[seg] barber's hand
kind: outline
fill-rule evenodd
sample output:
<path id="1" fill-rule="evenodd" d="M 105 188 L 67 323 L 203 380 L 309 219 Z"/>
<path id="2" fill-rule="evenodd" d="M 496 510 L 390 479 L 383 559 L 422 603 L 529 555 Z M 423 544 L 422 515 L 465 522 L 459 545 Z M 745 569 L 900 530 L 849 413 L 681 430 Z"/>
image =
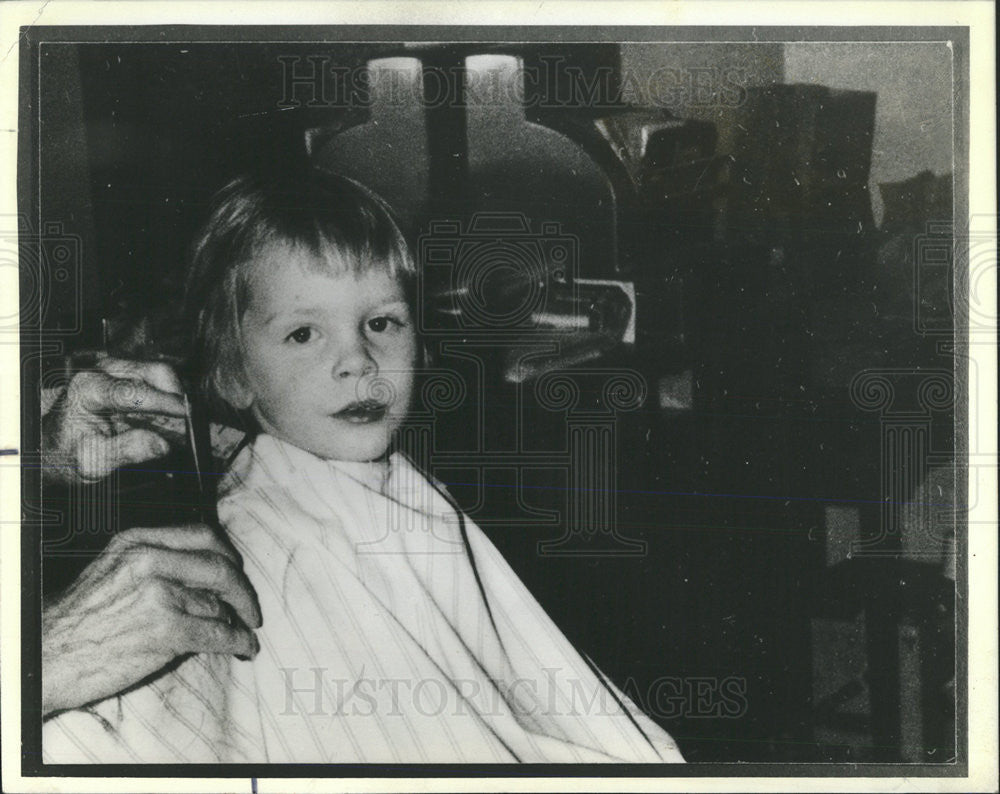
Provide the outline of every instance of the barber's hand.
<path id="1" fill-rule="evenodd" d="M 169 450 L 168 437 L 178 441 L 184 438 L 185 409 L 180 381 L 167 363 L 102 358 L 94 370 L 78 372 L 70 381 L 65 391 L 42 419 L 43 476 L 52 481 L 65 483 L 97 482 L 122 466 L 142 463 L 165 455 Z"/>
<path id="2" fill-rule="evenodd" d="M 252 630 L 263 623 L 256 594 L 242 571 L 240 555 L 206 525 L 132 529 L 116 534 L 104 551 L 63 594 L 42 608 L 42 683 L 43 715 L 80 706 L 118 693 L 159 670 L 178 656 L 191 652 L 225 653 L 251 659 L 259 652 L 259 644 Z"/>

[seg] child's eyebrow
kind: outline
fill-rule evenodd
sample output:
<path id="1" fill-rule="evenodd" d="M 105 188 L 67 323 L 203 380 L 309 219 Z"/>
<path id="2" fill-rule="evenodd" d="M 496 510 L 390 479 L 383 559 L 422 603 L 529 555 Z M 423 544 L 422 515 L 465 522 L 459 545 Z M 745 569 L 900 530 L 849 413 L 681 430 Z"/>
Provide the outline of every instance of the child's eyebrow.
<path id="1" fill-rule="evenodd" d="M 376 301 L 374 305 L 379 309 L 385 309 L 401 307 L 402 308 L 409 308 L 406 300 L 390 298 L 383 301 Z"/>
<path id="2" fill-rule="evenodd" d="M 283 312 L 279 311 L 270 313 L 263 321 L 263 326 L 268 326 L 278 319 L 284 320 L 302 317 L 317 317 L 323 314 L 322 310 L 317 308 L 296 308 L 292 310 Z"/>

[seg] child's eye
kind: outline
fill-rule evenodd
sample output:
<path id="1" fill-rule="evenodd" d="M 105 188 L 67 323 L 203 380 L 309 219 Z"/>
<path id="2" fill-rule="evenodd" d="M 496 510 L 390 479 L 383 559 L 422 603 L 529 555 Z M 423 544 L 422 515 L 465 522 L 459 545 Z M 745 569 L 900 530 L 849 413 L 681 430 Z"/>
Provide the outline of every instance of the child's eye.
<path id="1" fill-rule="evenodd" d="M 286 341 L 289 340 L 293 341 L 299 344 L 305 344 L 313 337 L 313 330 L 309 327 L 300 327 L 291 333 L 286 337 Z"/>
<path id="2" fill-rule="evenodd" d="M 383 333 L 391 327 L 389 326 L 401 327 L 402 323 L 398 320 L 392 317 L 386 316 L 378 316 L 367 320 L 367 326 L 372 332 L 379 333 Z"/>

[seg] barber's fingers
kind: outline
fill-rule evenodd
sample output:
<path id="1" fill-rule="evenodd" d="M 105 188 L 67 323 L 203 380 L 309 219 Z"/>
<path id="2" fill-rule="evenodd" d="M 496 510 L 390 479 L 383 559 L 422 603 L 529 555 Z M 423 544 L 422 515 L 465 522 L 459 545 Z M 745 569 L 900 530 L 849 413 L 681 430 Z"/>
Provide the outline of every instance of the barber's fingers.
<path id="1" fill-rule="evenodd" d="M 185 552 L 162 548 L 158 549 L 148 548 L 135 561 L 135 573 L 139 576 L 152 575 L 172 580 L 190 588 L 211 590 L 233 607 L 240 619 L 248 626 L 255 629 L 263 623 L 256 594 L 245 575 L 229 557 L 211 552 Z"/>
<path id="2" fill-rule="evenodd" d="M 163 456 L 168 453 L 170 448 L 168 442 L 153 431 L 144 429 L 132 429 L 104 439 L 112 459 L 116 461 L 118 466 L 143 463 Z"/>
<path id="3" fill-rule="evenodd" d="M 107 412 L 128 413 L 151 413 L 182 417 L 186 415 L 184 402 L 181 395 L 160 389 L 144 380 L 133 377 L 115 376 L 99 371 L 85 371 L 77 374 L 71 382 L 67 397 L 67 407 L 71 410 L 76 408 L 93 413 Z"/>
<path id="4" fill-rule="evenodd" d="M 224 622 L 229 626 L 241 626 L 231 607 L 211 591 L 185 588 L 177 586 L 179 591 L 175 597 L 187 614 L 194 617 L 205 618 Z"/>
<path id="5" fill-rule="evenodd" d="M 80 440 L 76 460 L 79 477 L 86 482 L 94 482 L 105 478 L 113 471 L 125 465 L 142 463 L 165 455 L 169 450 L 169 444 L 154 432 L 142 429 L 133 429 L 114 435 L 106 435 L 99 433 L 85 436 Z"/>
<path id="6" fill-rule="evenodd" d="M 150 546 L 161 547 L 178 551 L 205 551 L 225 555 L 238 567 L 242 567 L 242 558 L 234 547 L 221 534 L 205 524 L 188 524 L 169 526 L 132 528 L 121 532 L 114 536 L 113 543 L 120 548 Z"/>
<path id="7" fill-rule="evenodd" d="M 253 632 L 240 625 L 229 625 L 226 621 L 205 617 L 187 616 L 180 622 L 178 639 L 179 645 L 178 652 L 191 652 L 233 654 L 246 658 L 254 658 L 260 650 L 259 642 Z"/>
<path id="8" fill-rule="evenodd" d="M 216 594 L 211 591 L 200 589 L 185 588 L 181 585 L 173 585 L 176 589 L 175 596 L 184 611 L 190 616 L 220 620 L 231 624 L 232 611 Z"/>
<path id="9" fill-rule="evenodd" d="M 161 391 L 181 395 L 184 391 L 179 378 L 171 366 L 165 362 L 159 361 L 139 361 L 120 359 L 109 357 L 101 357 L 98 362 L 98 367 L 112 377 L 141 380 Z"/>
<path id="10" fill-rule="evenodd" d="M 137 427 L 153 431 L 169 442 L 176 444 L 185 442 L 187 438 L 187 424 L 185 418 L 154 413 L 128 412 L 116 416 L 115 420 L 119 420 L 119 428 Z"/>

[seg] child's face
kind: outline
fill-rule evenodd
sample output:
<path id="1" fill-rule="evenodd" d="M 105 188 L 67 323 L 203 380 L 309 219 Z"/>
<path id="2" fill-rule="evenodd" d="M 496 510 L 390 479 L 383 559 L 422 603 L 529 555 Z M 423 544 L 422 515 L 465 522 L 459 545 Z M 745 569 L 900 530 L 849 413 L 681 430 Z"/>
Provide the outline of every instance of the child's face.
<path id="1" fill-rule="evenodd" d="M 264 431 L 324 458 L 347 460 L 373 460 L 385 453 L 393 432 L 404 420 L 410 399 L 417 342 L 402 286 L 390 274 L 376 270 L 356 275 L 347 271 L 338 275 L 309 267 L 311 253 L 286 245 L 268 245 L 255 262 L 249 304 L 241 324 L 245 346 L 243 383 L 237 388 L 239 407 L 250 408 Z"/>

